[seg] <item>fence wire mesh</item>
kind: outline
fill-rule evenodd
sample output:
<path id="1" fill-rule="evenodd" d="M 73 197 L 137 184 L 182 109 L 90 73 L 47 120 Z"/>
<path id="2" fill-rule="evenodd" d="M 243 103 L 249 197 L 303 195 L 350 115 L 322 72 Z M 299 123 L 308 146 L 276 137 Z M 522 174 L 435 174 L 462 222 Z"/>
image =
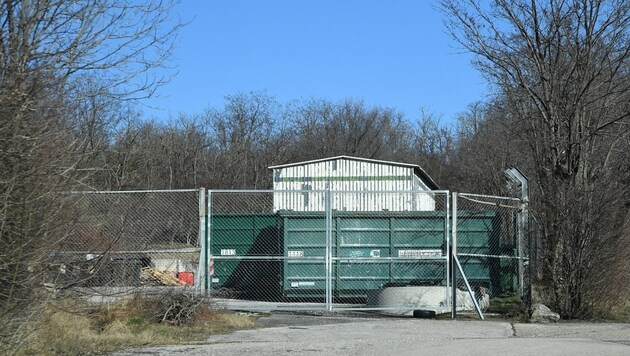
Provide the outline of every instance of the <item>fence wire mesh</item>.
<path id="1" fill-rule="evenodd" d="M 384 310 L 400 314 L 419 309 L 448 308 L 455 297 L 457 309 L 472 309 L 472 298 L 465 293 L 461 277 L 465 276 L 474 290 L 475 299 L 486 308 L 490 297 L 506 295 L 524 295 L 528 274 L 527 210 L 518 199 L 465 194 L 455 194 L 451 210 L 449 193 L 445 191 L 352 192 L 303 190 L 297 191 L 208 191 L 207 198 L 203 190 L 175 191 L 103 192 L 69 193 L 68 197 L 76 219 L 72 232 L 49 258 L 54 267 L 45 282 L 59 288 L 76 287 L 137 289 L 143 287 L 183 286 L 195 284 L 200 289 L 208 288 L 218 307 L 269 310 L 269 301 L 275 309 L 300 310 L 341 310 L 345 309 Z M 464 273 L 457 281 L 457 293 L 453 293 L 451 274 L 454 269 L 449 257 L 454 247 Z"/>
<path id="2" fill-rule="evenodd" d="M 54 267 L 45 282 L 59 289 L 71 287 L 125 287 L 138 288 L 144 286 L 181 286 L 192 285 L 199 263 L 200 248 L 199 227 L 200 190 L 172 191 L 100 192 L 78 192 L 66 194 L 76 219 L 71 233 L 61 244 L 59 249 L 50 255 L 50 262 Z"/>
<path id="3" fill-rule="evenodd" d="M 210 287 L 218 306 L 230 307 L 244 300 L 273 301 L 277 302 L 282 301 L 282 272 L 284 259 L 282 221 L 281 216 L 273 211 L 274 193 L 270 191 L 208 191 L 208 236 L 210 256 Z M 247 307 L 252 308 L 251 302 Z"/>
<path id="4" fill-rule="evenodd" d="M 455 194 L 453 208 L 454 228 L 453 243 L 456 247 L 456 253 L 461 264 L 466 278 L 473 289 L 481 307 L 488 307 L 490 298 L 502 296 L 516 296 L 523 297 L 527 274 L 525 270 L 528 263 L 528 244 L 526 231 L 527 213 L 525 206 L 519 199 L 471 194 Z M 463 282 L 460 278 L 458 282 L 458 288 L 463 288 Z"/>

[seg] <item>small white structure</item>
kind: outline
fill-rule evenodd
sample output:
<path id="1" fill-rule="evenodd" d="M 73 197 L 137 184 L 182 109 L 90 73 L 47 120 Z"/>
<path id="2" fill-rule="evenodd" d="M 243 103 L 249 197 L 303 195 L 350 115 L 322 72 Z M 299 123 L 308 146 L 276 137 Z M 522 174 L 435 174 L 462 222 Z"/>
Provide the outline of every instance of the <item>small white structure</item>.
<path id="1" fill-rule="evenodd" d="M 332 210 L 341 211 L 420 211 L 435 210 L 435 198 L 431 191 L 439 188 L 419 165 L 377 160 L 346 156 L 338 156 L 329 158 L 269 167 L 273 172 L 274 206 L 274 211 L 282 210 L 323 212 L 326 208 L 326 191 L 331 191 Z"/>
<path id="2" fill-rule="evenodd" d="M 387 314 L 412 316 L 414 310 L 432 310 L 439 314 L 447 313 L 451 311 L 445 298 L 444 287 L 436 286 L 405 286 L 401 287 L 389 287 L 380 289 L 370 290 L 367 293 L 367 306 L 392 308 L 383 312 Z M 457 311 L 475 311 L 475 306 L 470 294 L 466 291 L 456 289 Z M 483 292 L 477 301 L 481 309 L 486 309 L 489 305 L 490 298 L 488 294 Z M 448 288 L 448 295 L 452 295 L 452 288 Z"/>

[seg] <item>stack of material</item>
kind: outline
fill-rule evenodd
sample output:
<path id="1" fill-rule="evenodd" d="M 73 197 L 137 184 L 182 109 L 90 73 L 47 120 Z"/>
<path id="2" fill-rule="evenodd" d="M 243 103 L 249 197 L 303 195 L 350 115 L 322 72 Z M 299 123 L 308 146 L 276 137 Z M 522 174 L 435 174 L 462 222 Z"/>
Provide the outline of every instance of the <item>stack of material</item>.
<path id="1" fill-rule="evenodd" d="M 184 281 L 180 280 L 174 276 L 171 272 L 165 271 L 161 271 L 157 269 L 149 267 L 146 267 L 141 269 L 141 278 L 144 284 L 162 285 L 171 286 L 179 286 L 188 284 Z"/>

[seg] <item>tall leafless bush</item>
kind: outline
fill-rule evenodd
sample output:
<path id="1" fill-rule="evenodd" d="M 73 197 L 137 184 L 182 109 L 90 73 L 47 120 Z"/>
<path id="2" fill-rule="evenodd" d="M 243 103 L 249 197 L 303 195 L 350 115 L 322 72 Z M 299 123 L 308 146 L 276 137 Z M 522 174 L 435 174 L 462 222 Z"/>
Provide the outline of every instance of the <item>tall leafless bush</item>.
<path id="1" fill-rule="evenodd" d="M 502 96 L 505 122 L 526 146 L 531 158 L 531 173 L 533 185 L 533 212 L 542 230 L 545 265 L 545 281 L 548 300 L 564 317 L 583 317 L 619 302 L 620 276 L 628 272 L 620 264 L 620 249 L 626 251 L 628 239 L 624 225 L 628 218 L 627 204 L 629 200 L 627 138 L 630 133 L 630 4 L 626 1 L 581 0 L 544 2 L 516 0 L 496 0 L 488 2 L 444 0 L 441 5 L 447 14 L 447 25 L 455 39 L 466 49 L 476 55 L 476 65 L 496 86 Z"/>
<path id="2" fill-rule="evenodd" d="M 144 2 L 121 0 L 93 0 L 75 1 L 53 0 L 8 0 L 0 2 L 0 187 L 0 323 L 2 342 L 11 341 L 16 329 L 8 327 L 18 325 L 39 300 L 37 292 L 46 268 L 45 262 L 48 255 L 71 231 L 74 216 L 60 193 L 81 185 L 88 171 L 80 169 L 89 155 L 85 148 L 95 148 L 98 126 L 94 120 L 84 121 L 89 133 L 78 136 L 72 114 L 81 113 L 78 103 L 104 96 L 118 100 L 132 99 L 149 95 L 167 79 L 153 70 L 166 64 L 179 23 L 169 19 L 171 2 Z M 94 85 L 86 85 L 88 80 L 95 80 Z"/>

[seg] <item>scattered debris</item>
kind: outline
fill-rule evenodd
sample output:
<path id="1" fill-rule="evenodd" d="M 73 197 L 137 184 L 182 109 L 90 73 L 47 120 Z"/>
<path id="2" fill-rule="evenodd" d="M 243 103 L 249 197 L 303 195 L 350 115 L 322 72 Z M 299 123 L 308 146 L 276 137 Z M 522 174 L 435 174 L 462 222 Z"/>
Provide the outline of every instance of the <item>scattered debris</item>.
<path id="1" fill-rule="evenodd" d="M 188 285 L 185 281 L 179 279 L 170 272 L 166 271 L 162 271 L 155 268 L 147 267 L 141 268 L 141 279 L 144 284 L 162 285 L 173 286 L 177 286 Z"/>

